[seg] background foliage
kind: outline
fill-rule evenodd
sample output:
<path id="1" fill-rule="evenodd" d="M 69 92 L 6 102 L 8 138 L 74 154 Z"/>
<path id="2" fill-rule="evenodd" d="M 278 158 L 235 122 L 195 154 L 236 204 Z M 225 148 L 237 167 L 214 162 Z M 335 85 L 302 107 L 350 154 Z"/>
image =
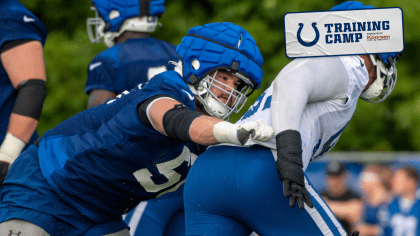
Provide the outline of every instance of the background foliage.
<path id="1" fill-rule="evenodd" d="M 353 151 L 361 150 L 366 151 L 420 151 L 420 95 L 418 91 L 420 83 L 416 57 L 419 53 L 420 24 L 417 19 L 420 14 L 420 2 L 416 0 L 397 1 L 393 0 L 364 0 L 363 3 L 377 7 L 401 7 L 404 16 L 405 50 L 398 64 L 398 82 L 394 91 L 385 102 L 378 104 L 370 104 L 360 100 L 356 113 L 344 132 L 334 150 Z M 96 54 L 107 48 L 105 45 L 94 45 L 89 42 L 86 31 L 86 18 L 94 15 L 90 8 L 91 4 L 89 0 L 20 0 L 26 7 L 41 19 L 48 28 L 49 33 L 45 49 L 45 56 L 47 72 L 47 95 L 38 129 L 41 135 L 64 120 L 87 108 L 87 96 L 84 92 L 88 64 Z M 285 56 L 284 45 L 283 15 L 288 12 L 328 10 L 344 1 L 338 0 L 192 0 L 166 0 L 166 12 L 159 21 L 164 25 L 151 35 L 170 42 L 175 45 L 179 44 L 182 37 L 187 34 L 189 28 L 211 22 L 229 21 L 242 26 L 253 35 L 263 55 L 265 81 L 261 89 L 251 96 L 243 112 L 247 109 L 272 81 L 278 73 L 290 60 Z M 236 121 L 242 114 L 233 117 L 232 121 Z"/>

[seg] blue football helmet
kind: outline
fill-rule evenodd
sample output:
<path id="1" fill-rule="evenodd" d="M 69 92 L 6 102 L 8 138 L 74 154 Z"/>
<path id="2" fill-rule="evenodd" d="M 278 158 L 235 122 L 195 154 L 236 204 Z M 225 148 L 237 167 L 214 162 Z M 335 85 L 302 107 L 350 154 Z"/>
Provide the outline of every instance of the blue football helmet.
<path id="1" fill-rule="evenodd" d="M 109 47 L 111 47 L 115 44 L 114 39 L 119 36 L 125 31 L 146 32 L 154 32 L 158 24 L 159 24 L 157 20 L 165 11 L 165 0 L 92 0 L 92 5 L 91 10 L 95 11 L 95 18 L 87 18 L 87 30 L 89 38 L 92 43 L 101 43 L 103 38 L 104 43 Z"/>
<path id="2" fill-rule="evenodd" d="M 401 55 L 401 53 L 383 53 L 381 54 L 369 54 L 372 62 L 376 69 L 377 78 L 370 86 L 366 91 L 361 94 L 361 98 L 366 101 L 373 103 L 383 102 L 389 95 L 392 91 L 395 86 L 397 79 L 397 74 L 396 63 Z M 352 1 L 348 1 L 343 3 L 332 8 L 331 10 L 348 10 L 367 9 L 371 9 L 375 7 L 369 5 L 365 6 L 360 2 Z"/>
<path id="3" fill-rule="evenodd" d="M 246 30 L 239 26 L 226 22 L 221 23 L 212 23 L 190 29 L 187 36 L 182 39 L 182 43 L 178 45 L 176 49 L 182 64 L 181 74 L 199 102 L 203 105 L 204 109 L 211 115 L 223 119 L 227 119 L 233 112 L 238 113 L 242 108 L 252 91 L 260 87 L 263 75 L 262 67 L 263 61 L 262 55 L 253 38 Z M 236 89 L 230 87 L 230 91 L 223 89 L 225 85 L 215 79 L 219 70 L 227 71 L 235 75 L 242 80 L 243 84 Z M 211 87 L 215 87 L 230 95 L 226 102 L 220 101 L 211 91 Z M 227 104 L 234 104 L 230 106 Z"/>

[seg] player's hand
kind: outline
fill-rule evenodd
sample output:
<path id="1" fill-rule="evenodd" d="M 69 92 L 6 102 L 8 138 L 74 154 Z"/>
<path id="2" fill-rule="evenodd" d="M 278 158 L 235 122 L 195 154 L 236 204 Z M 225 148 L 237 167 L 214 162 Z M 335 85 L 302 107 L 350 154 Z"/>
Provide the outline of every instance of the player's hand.
<path id="1" fill-rule="evenodd" d="M 294 182 L 288 179 L 284 179 L 283 182 L 283 188 L 285 197 L 288 198 L 290 197 L 290 205 L 293 209 L 297 201 L 299 209 L 304 209 L 304 201 L 311 209 L 313 206 L 313 204 L 307 191 L 305 187 Z"/>
<path id="2" fill-rule="evenodd" d="M 241 125 L 242 129 L 244 129 L 246 134 L 249 136 L 249 134 L 251 134 L 251 138 L 257 141 L 261 142 L 265 142 L 273 138 L 274 137 L 274 133 L 273 128 L 269 125 L 263 120 L 259 119 L 260 120 L 248 122 Z M 239 138 L 239 133 L 242 131 L 239 128 L 238 133 L 238 140 Z M 246 143 L 246 140 L 245 142 L 242 143 Z"/>
<path id="3" fill-rule="evenodd" d="M 11 157 L 9 157 L 3 153 L 1 151 L 0 154 L 0 186 L 1 186 L 6 177 L 7 174 L 10 166 L 10 163 L 6 161 L 4 161 Z"/>
<path id="4" fill-rule="evenodd" d="M 219 143 L 229 143 L 238 145 L 242 146 L 248 141 L 250 137 L 257 141 L 264 142 L 269 140 L 274 137 L 274 133 L 272 127 L 270 126 L 262 120 L 253 121 L 247 122 L 243 124 L 232 124 L 228 122 L 224 121 L 218 123 L 214 126 L 213 131 L 215 137 Z"/>
<path id="5" fill-rule="evenodd" d="M 290 196 L 290 205 L 293 209 L 297 201 L 299 209 L 304 209 L 304 203 L 306 203 L 308 207 L 312 208 L 313 204 L 305 187 L 302 157 L 301 139 L 299 131 L 294 130 L 286 130 L 276 135 L 277 158 L 276 165 L 277 171 L 283 184 L 284 197 L 289 198 Z"/>
<path id="6" fill-rule="evenodd" d="M 359 234 L 359 232 L 358 231 L 354 231 L 350 236 L 358 236 Z"/>

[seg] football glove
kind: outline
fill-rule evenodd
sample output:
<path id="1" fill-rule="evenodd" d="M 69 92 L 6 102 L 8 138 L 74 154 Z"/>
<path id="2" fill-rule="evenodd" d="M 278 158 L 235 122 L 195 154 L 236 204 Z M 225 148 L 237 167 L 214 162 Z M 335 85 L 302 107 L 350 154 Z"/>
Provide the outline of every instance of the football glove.
<path id="1" fill-rule="evenodd" d="M 10 166 L 10 163 L 4 161 L 0 161 L 0 186 L 1 186 L 6 177 L 7 174 Z M 0 158 L 5 154 L 1 153 L 0 154 Z"/>
<path id="2" fill-rule="evenodd" d="M 23 141 L 9 133 L 7 133 L 0 147 L 0 183 L 1 185 L 6 177 L 8 170 L 10 166 L 19 155 L 25 146 L 26 145 Z"/>
<path id="3" fill-rule="evenodd" d="M 305 187 L 302 157 L 302 144 L 300 133 L 295 130 L 286 130 L 276 135 L 277 158 L 276 165 L 277 171 L 281 180 L 283 183 L 283 189 L 285 197 L 290 199 L 290 205 L 293 209 L 297 201 L 299 209 L 304 209 L 304 203 L 306 203 L 308 207 L 312 208 L 313 204 Z"/>
<path id="4" fill-rule="evenodd" d="M 261 120 L 247 122 L 242 124 L 232 124 L 228 122 L 224 121 L 218 123 L 214 126 L 213 131 L 215 137 L 219 143 L 230 143 L 242 146 L 248 141 L 250 137 L 255 140 L 260 142 L 264 142 L 269 140 L 274 137 L 274 132 L 271 126 L 268 125 L 264 120 L 260 119 Z"/>

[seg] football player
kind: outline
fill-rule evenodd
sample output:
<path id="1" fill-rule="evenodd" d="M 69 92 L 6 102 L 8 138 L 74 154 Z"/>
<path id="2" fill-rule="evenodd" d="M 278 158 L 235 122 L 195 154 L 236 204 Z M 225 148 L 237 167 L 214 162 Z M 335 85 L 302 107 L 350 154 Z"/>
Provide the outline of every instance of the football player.
<path id="1" fill-rule="evenodd" d="M 96 106 L 111 98 L 114 98 L 125 90 L 131 89 L 140 83 L 146 82 L 158 73 L 174 69 L 174 65 L 167 63 L 170 61 L 178 61 L 177 54 L 173 45 L 167 42 L 150 37 L 149 32 L 154 32 L 158 24 L 158 18 L 165 12 L 164 0 L 133 0 L 127 1 L 123 4 L 116 0 L 92 0 L 92 7 L 96 14 L 96 18 L 88 18 L 87 23 L 88 34 L 92 43 L 99 43 L 103 41 L 109 48 L 96 56 L 91 62 L 88 67 L 88 74 L 85 91 L 89 96 L 88 108 Z"/>
<path id="2" fill-rule="evenodd" d="M 126 224 L 120 216 L 128 212 L 144 200 L 152 199 L 176 190 L 184 183 L 189 167 L 196 159 L 191 150 L 199 144 L 206 145 L 221 143 L 244 144 L 252 134 L 254 140 L 265 141 L 273 137 L 272 129 L 262 120 L 237 125 L 224 121 L 233 112 L 238 112 L 245 102 L 249 93 L 260 86 L 262 79 L 262 56 L 252 36 L 245 29 L 231 23 L 213 23 L 192 28 L 177 48 L 177 52 L 182 61 L 183 68 L 181 72 L 169 71 L 158 74 L 145 85 L 140 85 L 129 92 L 125 91 L 115 99 L 77 114 L 47 132 L 15 161 L 1 189 L 0 216 L 0 235 L 19 232 L 20 236 L 32 235 L 36 232 L 40 235 L 129 235 Z"/>
<path id="3" fill-rule="evenodd" d="M 36 129 L 41 113 L 43 103 L 46 96 L 46 75 L 44 61 L 43 46 L 45 42 L 47 34 L 47 29 L 39 19 L 25 8 L 18 0 L 2 0 L 0 4 L 0 114 L 0 184 L 2 183 L 8 171 L 9 167 L 22 151 L 35 141 L 38 137 Z"/>
<path id="4" fill-rule="evenodd" d="M 153 32 L 158 24 L 158 18 L 165 12 L 164 1 L 134 0 L 129 4 L 121 5 L 116 1 L 93 0 L 93 7 L 96 17 L 87 19 L 88 34 L 92 43 L 99 43 L 103 41 L 109 48 L 96 56 L 89 65 L 85 92 L 89 95 L 88 109 L 101 104 L 108 99 L 114 98 L 125 90 L 131 89 L 140 83 L 145 83 L 155 75 L 161 72 L 174 69 L 174 65 L 167 63 L 171 61 L 178 61 L 178 57 L 174 46 L 167 42 L 150 37 L 149 32 Z M 176 217 L 177 212 L 183 212 L 182 186 L 179 190 L 149 201 L 143 201 L 134 209 L 123 218 L 130 227 L 130 233 L 134 236 L 140 235 L 155 236 L 162 236 L 164 231 L 173 234 L 179 232 L 185 236 L 185 224 L 184 217 Z M 196 155 L 196 151 L 204 151 L 204 146 L 199 150 L 191 150 Z M 135 3 L 140 2 L 140 9 Z M 108 23 L 109 30 L 105 27 Z"/>
<path id="5" fill-rule="evenodd" d="M 392 189 L 396 196 L 396 197 L 388 206 L 385 214 L 386 218 L 384 222 L 382 236 L 420 236 L 420 230 L 419 224 L 420 214 L 420 200 L 416 195 L 419 179 L 418 173 L 414 168 L 407 166 L 397 169 L 395 172 L 392 179 Z"/>
<path id="6" fill-rule="evenodd" d="M 323 156 L 333 147 L 354 113 L 359 96 L 367 101 L 382 102 L 391 92 L 398 76 L 395 65 L 398 56 L 394 54 L 349 56 L 296 59 L 283 68 L 272 84 L 254 103 L 237 124 L 243 124 L 247 122 L 262 119 L 273 126 L 276 137 L 266 142 L 249 141 L 245 147 L 219 146 L 211 147 L 199 157 L 189 172 L 184 188 L 184 200 L 187 235 L 214 235 L 247 236 L 253 231 L 260 235 L 347 235 L 331 211 L 304 175 L 304 171 L 310 162 Z M 364 8 L 363 4 L 358 2 L 347 2 L 332 9 L 345 9 Z M 292 208 L 297 204 L 301 210 Z"/>

